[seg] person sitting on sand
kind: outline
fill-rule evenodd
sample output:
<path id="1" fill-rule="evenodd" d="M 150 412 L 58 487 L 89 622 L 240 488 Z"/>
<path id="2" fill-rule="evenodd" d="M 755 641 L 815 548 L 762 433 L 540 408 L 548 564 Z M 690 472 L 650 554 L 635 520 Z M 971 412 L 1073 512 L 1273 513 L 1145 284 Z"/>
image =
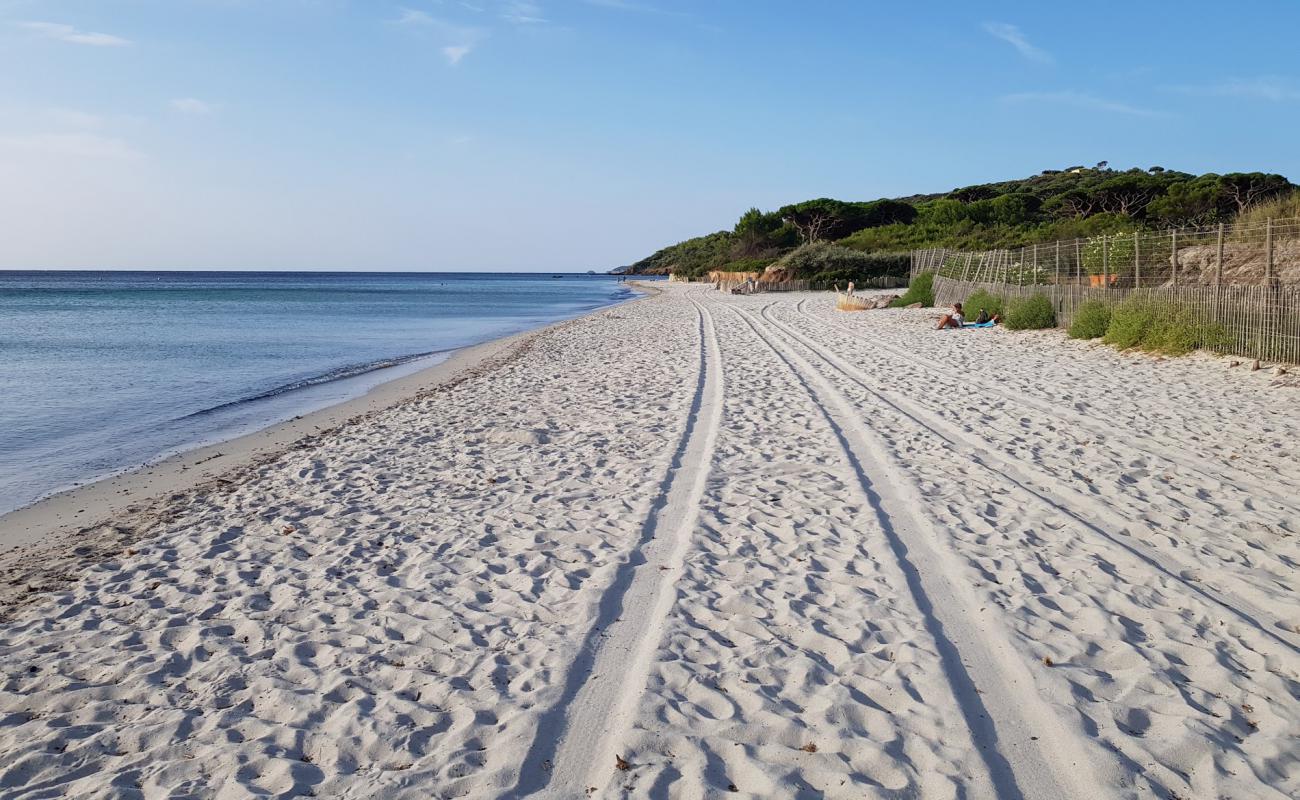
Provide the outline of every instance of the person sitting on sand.
<path id="1" fill-rule="evenodd" d="M 952 305 L 952 309 L 951 313 L 944 315 L 940 320 L 937 329 L 952 328 L 961 328 L 964 324 L 964 317 L 962 304 L 957 302 Z"/>

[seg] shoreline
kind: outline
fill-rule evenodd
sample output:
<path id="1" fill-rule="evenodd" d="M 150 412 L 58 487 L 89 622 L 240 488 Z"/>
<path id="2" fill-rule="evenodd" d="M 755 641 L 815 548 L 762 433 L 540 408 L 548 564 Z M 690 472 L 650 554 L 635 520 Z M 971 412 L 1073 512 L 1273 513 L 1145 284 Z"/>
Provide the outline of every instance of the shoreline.
<path id="1" fill-rule="evenodd" d="M 159 460 L 127 468 L 51 494 L 0 515 L 0 569 L 21 552 L 24 556 L 55 546 L 61 539 L 114 523 L 116 518 L 140 515 L 166 496 L 193 491 L 206 483 L 217 481 L 228 473 L 278 457 L 306 438 L 325 434 L 368 415 L 410 401 L 427 392 L 436 391 L 506 353 L 507 361 L 516 354 L 505 351 L 524 347 L 531 338 L 564 325 L 653 295 L 659 291 L 634 281 L 628 283 L 638 295 L 533 329 L 452 350 L 443 360 L 415 372 L 385 381 L 350 399 L 307 412 L 234 437 L 188 449 Z"/>

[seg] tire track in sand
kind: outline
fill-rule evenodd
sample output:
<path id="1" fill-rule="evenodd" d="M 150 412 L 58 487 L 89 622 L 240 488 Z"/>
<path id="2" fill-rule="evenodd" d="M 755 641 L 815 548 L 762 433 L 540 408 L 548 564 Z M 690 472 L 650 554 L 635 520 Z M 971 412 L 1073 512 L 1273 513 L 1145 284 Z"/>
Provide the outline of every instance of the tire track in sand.
<path id="1" fill-rule="evenodd" d="M 1041 699 L 1026 663 L 1011 643 L 1010 633 L 990 618 L 977 616 L 980 600 L 969 584 L 947 577 L 962 574 L 962 565 L 952 553 L 932 546 L 938 538 L 921 530 L 921 520 L 909 510 L 921 501 L 907 490 L 912 486 L 887 459 L 888 448 L 863 424 L 846 398 L 822 374 L 792 348 L 778 346 L 746 312 L 730 307 L 791 371 L 821 409 L 889 541 L 908 583 L 908 588 L 937 647 L 956 700 L 980 750 L 997 797 L 1052 800 L 1093 797 L 1103 782 L 1093 775 L 1092 761 L 1075 734 L 1059 721 L 1056 709 Z"/>
<path id="2" fill-rule="evenodd" d="M 1103 505 L 1091 504 L 1075 490 L 1049 474 L 1041 473 L 1038 481 L 1010 458 L 973 440 L 955 425 L 893 393 L 888 396 L 881 390 L 868 384 L 864 371 L 812 342 L 769 314 L 766 305 L 761 312 L 764 320 L 846 378 L 934 435 L 969 451 L 969 462 L 993 472 L 1050 509 L 1065 515 L 1100 540 L 1106 541 L 1149 569 L 1153 569 L 1263 634 L 1274 642 L 1294 652 L 1300 652 L 1296 638 L 1276 615 L 1232 592 L 1188 579 L 1185 575 L 1194 572 L 1193 566 L 1167 551 L 1146 544 L 1130 536 L 1124 537 L 1111 532 L 1108 527 L 1123 531 L 1137 523 Z M 1079 509 L 1091 507 L 1095 514 L 1109 523 L 1105 528 Z"/>
<path id="3" fill-rule="evenodd" d="M 703 305 L 688 297 L 697 308 L 700 337 L 700 366 L 695 395 L 680 442 L 660 487 L 660 493 L 642 527 L 640 538 L 600 600 L 598 615 L 568 673 L 564 690 L 557 702 L 541 716 L 517 785 L 510 796 L 577 798 L 598 792 L 615 773 L 616 749 L 631 724 L 650 671 L 655 650 L 674 599 L 671 588 L 679 578 L 700 508 L 722 416 L 724 390 L 721 357 L 711 314 Z"/>

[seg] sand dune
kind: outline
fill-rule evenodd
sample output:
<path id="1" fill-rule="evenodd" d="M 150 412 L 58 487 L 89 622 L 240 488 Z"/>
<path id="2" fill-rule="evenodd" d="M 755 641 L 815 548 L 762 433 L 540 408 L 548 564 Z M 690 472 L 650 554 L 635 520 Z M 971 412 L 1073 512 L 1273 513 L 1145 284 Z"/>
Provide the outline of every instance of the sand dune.
<path id="1" fill-rule="evenodd" d="M 670 286 L 662 294 L 532 335 L 487 368 L 287 449 L 232 478 L 155 501 L 151 525 L 91 567 L 54 550 L 17 555 L 71 566 L 68 584 L 28 595 L 0 626 L 0 795 L 18 797 L 508 797 L 562 797 L 1282 798 L 1300 795 L 1299 468 L 1294 390 L 1208 357 L 1156 361 L 1044 334 L 930 330 L 930 311 L 835 312 L 827 295 L 726 296 L 698 287 Z"/>

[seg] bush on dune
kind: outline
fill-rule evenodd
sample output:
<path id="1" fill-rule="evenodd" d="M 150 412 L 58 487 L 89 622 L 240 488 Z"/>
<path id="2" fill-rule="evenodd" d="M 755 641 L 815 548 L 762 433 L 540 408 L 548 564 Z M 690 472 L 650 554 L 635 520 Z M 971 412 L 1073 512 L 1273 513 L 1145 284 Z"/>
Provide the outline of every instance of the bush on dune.
<path id="1" fill-rule="evenodd" d="M 1194 312 L 1144 298 L 1130 297 L 1118 305 L 1114 310 L 1103 341 L 1120 349 L 1136 348 L 1168 355 L 1184 355 L 1197 349 L 1221 346 L 1227 342 L 1227 333 L 1223 326 L 1198 317 Z"/>
<path id="2" fill-rule="evenodd" d="M 830 242 L 819 241 L 804 245 L 788 253 L 776 261 L 773 268 L 790 274 L 799 279 L 810 279 L 816 281 L 863 281 L 888 275 L 906 277 L 910 264 L 909 254 L 866 253 L 844 247 Z"/>
<path id="3" fill-rule="evenodd" d="M 1089 300 L 1080 305 L 1068 330 L 1069 337 L 1076 339 L 1095 339 L 1105 335 L 1111 320 L 1111 306 L 1105 302 L 1100 300 Z"/>
<path id="4" fill-rule="evenodd" d="M 1122 350 L 1137 347 L 1145 340 L 1155 323 L 1158 310 L 1154 304 L 1144 298 L 1136 297 L 1128 297 L 1113 309 L 1103 340 L 1107 344 Z"/>
<path id="5" fill-rule="evenodd" d="M 1221 346 L 1227 342 L 1227 333 L 1223 326 L 1203 320 L 1190 310 L 1167 307 L 1161 310 L 1142 345 L 1143 349 L 1168 355 L 1183 355 L 1198 349 Z"/>
<path id="6" fill-rule="evenodd" d="M 933 283 L 935 273 L 919 273 L 911 282 L 906 293 L 892 302 L 891 307 L 899 308 L 918 303 L 925 307 L 930 307 L 934 305 Z"/>
<path id="7" fill-rule="evenodd" d="M 1004 319 L 1004 324 L 1008 329 L 1017 330 L 1033 330 L 1054 328 L 1056 324 L 1055 311 L 1049 298 L 1042 294 L 1036 294 L 1030 297 L 1012 300 L 1009 304 Z"/>
<path id="8" fill-rule="evenodd" d="M 963 304 L 964 315 L 971 321 L 975 320 L 982 308 L 990 316 L 1002 316 L 1005 307 L 1003 299 L 982 289 L 976 291 L 967 297 Z"/>

